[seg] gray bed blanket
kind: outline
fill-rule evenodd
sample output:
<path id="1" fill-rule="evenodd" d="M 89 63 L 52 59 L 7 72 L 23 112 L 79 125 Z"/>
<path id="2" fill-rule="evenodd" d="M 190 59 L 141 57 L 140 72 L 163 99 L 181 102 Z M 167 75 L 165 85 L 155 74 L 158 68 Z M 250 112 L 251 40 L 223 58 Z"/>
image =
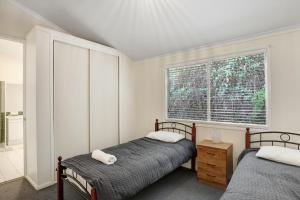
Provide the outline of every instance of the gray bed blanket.
<path id="1" fill-rule="evenodd" d="M 237 167 L 226 191 L 220 200 L 300 200 L 300 167 L 293 166 L 275 162 L 255 157 L 256 151 L 251 150 L 243 153 L 244 154 Z"/>
<path id="2" fill-rule="evenodd" d="M 72 169 L 81 176 L 92 186 L 96 187 L 97 193 L 97 198 L 103 200 L 117 200 L 126 199 L 136 194 L 144 188 L 158 180 L 183 164 L 193 157 L 196 153 L 195 145 L 190 140 L 184 139 L 176 143 L 167 143 L 146 138 L 143 138 L 109 148 L 102 150 L 105 152 L 117 156 L 117 162 L 112 165 L 105 165 L 98 161 L 91 158 L 91 154 L 80 155 L 63 161 L 62 165 Z"/>

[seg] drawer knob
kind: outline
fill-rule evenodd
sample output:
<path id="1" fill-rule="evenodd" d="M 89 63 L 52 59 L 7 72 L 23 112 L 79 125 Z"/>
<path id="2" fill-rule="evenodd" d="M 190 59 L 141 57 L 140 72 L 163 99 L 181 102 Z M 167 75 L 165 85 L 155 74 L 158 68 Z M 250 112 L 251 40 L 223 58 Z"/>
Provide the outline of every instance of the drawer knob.
<path id="1" fill-rule="evenodd" d="M 207 163 L 207 166 L 214 167 L 216 167 L 216 165 Z"/>
<path id="2" fill-rule="evenodd" d="M 205 174 L 210 177 L 215 178 L 216 176 L 208 174 Z"/>
<path id="3" fill-rule="evenodd" d="M 208 155 L 215 156 L 215 154 L 213 153 L 207 152 Z"/>

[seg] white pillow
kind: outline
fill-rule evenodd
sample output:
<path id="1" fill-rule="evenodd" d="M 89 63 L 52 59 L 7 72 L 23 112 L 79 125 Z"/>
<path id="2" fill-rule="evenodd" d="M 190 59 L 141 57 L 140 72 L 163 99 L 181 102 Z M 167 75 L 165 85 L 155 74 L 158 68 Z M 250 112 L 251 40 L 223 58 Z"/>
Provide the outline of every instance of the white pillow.
<path id="1" fill-rule="evenodd" d="M 175 143 L 185 138 L 184 137 L 182 134 L 181 134 L 173 132 L 161 131 L 157 131 L 155 132 L 151 132 L 145 137 L 152 139 L 158 140 L 171 143 Z"/>
<path id="2" fill-rule="evenodd" d="M 300 150 L 293 149 L 277 146 L 262 146 L 258 152 L 257 152 L 256 156 L 262 158 L 274 161 L 291 165 L 300 166 Z"/>

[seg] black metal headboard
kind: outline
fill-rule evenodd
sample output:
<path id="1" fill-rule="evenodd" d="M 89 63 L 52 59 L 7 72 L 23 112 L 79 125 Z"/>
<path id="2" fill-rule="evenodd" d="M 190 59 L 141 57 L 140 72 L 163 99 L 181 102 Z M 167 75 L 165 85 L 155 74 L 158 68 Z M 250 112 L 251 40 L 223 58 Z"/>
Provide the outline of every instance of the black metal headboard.
<path id="1" fill-rule="evenodd" d="M 300 134 L 290 132 L 276 131 L 267 131 L 250 133 L 250 130 L 251 129 L 247 128 L 245 138 L 246 148 L 251 148 L 251 144 L 259 144 L 259 146 L 261 146 L 266 143 L 271 145 L 273 146 L 277 144 L 283 144 L 284 147 L 286 147 L 288 143 L 289 144 L 295 146 L 299 151 L 300 149 L 300 143 L 296 142 L 294 142 L 290 139 L 293 137 L 299 137 L 299 142 L 300 140 Z M 265 139 L 264 136 L 267 135 L 272 135 L 277 135 L 277 139 Z M 258 137 L 254 140 L 251 140 L 252 136 L 256 136 Z"/>
<path id="2" fill-rule="evenodd" d="M 164 130 L 181 133 L 185 135 L 185 138 L 187 138 L 187 134 L 191 135 L 191 139 L 194 144 L 196 145 L 196 126 L 194 122 L 192 125 L 192 126 L 182 123 L 178 122 L 159 122 L 158 119 L 156 119 L 155 124 L 155 131 Z M 194 156 L 191 160 L 191 168 L 194 172 L 195 171 L 196 161 Z"/>
<path id="3" fill-rule="evenodd" d="M 156 119 L 155 126 L 155 131 L 164 130 L 175 132 L 176 131 L 185 135 L 186 138 L 186 134 L 189 134 L 193 136 L 194 133 L 196 136 L 196 130 L 195 123 L 192 124 L 192 126 L 182 123 L 178 122 L 158 122 L 158 119 Z"/>

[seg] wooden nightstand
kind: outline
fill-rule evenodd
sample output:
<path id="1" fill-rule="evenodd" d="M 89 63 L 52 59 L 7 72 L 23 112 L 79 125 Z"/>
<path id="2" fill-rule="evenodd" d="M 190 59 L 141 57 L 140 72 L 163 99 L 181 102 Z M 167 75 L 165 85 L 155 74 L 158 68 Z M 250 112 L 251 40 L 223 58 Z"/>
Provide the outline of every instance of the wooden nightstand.
<path id="1" fill-rule="evenodd" d="M 197 176 L 199 181 L 219 188 L 226 189 L 228 183 L 232 175 L 233 171 L 233 166 L 232 153 L 233 149 L 232 144 L 222 143 L 216 144 L 209 140 L 203 140 L 197 147 L 197 167 L 198 165 Z"/>

